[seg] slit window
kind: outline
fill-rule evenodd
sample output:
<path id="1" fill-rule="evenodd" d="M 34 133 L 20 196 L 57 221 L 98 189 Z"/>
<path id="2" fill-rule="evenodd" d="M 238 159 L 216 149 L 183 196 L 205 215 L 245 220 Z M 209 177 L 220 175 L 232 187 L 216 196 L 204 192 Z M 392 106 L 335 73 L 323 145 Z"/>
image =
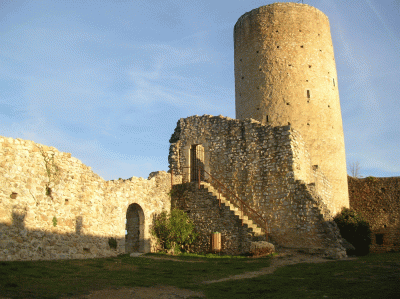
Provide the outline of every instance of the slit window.
<path id="1" fill-rule="evenodd" d="M 333 84 L 335 87 L 335 81 L 333 77 Z"/>
<path id="2" fill-rule="evenodd" d="M 267 114 L 266 118 L 266 122 L 269 122 L 269 118 Z"/>
<path id="3" fill-rule="evenodd" d="M 310 90 L 307 90 L 307 97 L 309 100 L 310 96 Z"/>
<path id="4" fill-rule="evenodd" d="M 383 245 L 383 234 L 375 234 L 376 244 L 379 245 Z"/>

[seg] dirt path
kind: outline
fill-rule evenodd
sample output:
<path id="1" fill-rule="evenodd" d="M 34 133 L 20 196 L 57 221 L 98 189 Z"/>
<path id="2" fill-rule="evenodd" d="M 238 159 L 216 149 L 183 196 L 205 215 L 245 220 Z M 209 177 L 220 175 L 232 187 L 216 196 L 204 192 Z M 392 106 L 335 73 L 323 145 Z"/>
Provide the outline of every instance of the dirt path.
<path id="1" fill-rule="evenodd" d="M 216 280 L 207 281 L 203 281 L 202 284 L 207 284 L 221 282 L 231 280 L 237 280 L 241 279 L 252 278 L 263 275 L 271 274 L 277 269 L 284 266 L 301 263 L 319 263 L 335 261 L 335 260 L 323 258 L 321 257 L 296 253 L 286 252 L 278 255 L 273 258 L 269 267 L 266 267 L 259 270 L 236 275 Z M 351 260 L 356 258 L 346 258 L 345 260 Z"/>
<path id="2" fill-rule="evenodd" d="M 94 292 L 89 295 L 85 295 L 74 297 L 66 297 L 61 299 L 72 299 L 70 298 L 77 299 L 119 299 L 176 299 L 193 297 L 198 298 L 205 298 L 204 294 L 200 292 L 195 292 L 191 290 L 184 289 L 180 289 L 172 286 L 156 286 L 152 287 L 136 287 L 132 288 L 110 289 L 106 289 Z"/>

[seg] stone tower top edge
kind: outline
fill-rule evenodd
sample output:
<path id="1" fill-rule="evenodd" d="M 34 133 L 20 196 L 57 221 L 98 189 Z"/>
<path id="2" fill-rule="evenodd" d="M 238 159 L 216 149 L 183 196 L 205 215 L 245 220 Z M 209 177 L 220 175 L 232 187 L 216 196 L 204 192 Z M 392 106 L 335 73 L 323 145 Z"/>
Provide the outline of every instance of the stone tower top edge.
<path id="1" fill-rule="evenodd" d="M 244 19 L 245 19 L 255 14 L 266 13 L 272 13 L 274 9 L 291 8 L 304 8 L 315 12 L 325 19 L 329 22 L 328 18 L 323 12 L 316 8 L 307 4 L 298 3 L 290 2 L 276 2 L 271 4 L 262 6 L 254 9 L 244 14 L 239 18 L 234 27 L 235 28 L 241 25 Z"/>

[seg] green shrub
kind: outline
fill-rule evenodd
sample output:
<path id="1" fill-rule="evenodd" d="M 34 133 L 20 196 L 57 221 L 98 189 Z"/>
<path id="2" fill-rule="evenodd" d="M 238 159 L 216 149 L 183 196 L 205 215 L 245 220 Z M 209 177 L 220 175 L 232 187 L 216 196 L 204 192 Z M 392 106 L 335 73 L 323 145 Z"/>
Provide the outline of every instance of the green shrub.
<path id="1" fill-rule="evenodd" d="M 164 250 L 174 249 L 175 252 L 179 252 L 184 251 L 186 247 L 194 242 L 198 234 L 194 232 L 194 226 L 193 222 L 189 219 L 187 215 L 184 211 L 177 209 L 173 209 L 170 214 L 164 211 L 156 217 L 154 223 L 153 227 L 151 231 L 152 235 L 156 237 L 158 241 Z"/>
<path id="2" fill-rule="evenodd" d="M 52 193 L 51 187 L 50 189 L 47 185 L 46 188 L 46 194 L 47 196 L 51 196 L 51 191 Z"/>
<path id="3" fill-rule="evenodd" d="M 355 247 L 355 251 L 349 250 L 347 253 L 350 255 L 365 255 L 369 253 L 369 247 L 371 243 L 371 231 L 369 223 L 359 214 L 354 211 L 353 209 L 343 208 L 341 212 L 334 217 L 334 221 L 335 221 L 338 227 L 343 238 L 349 242 Z"/>
<path id="4" fill-rule="evenodd" d="M 109 247 L 113 249 L 116 249 L 117 247 L 117 242 L 116 238 L 110 237 L 108 240 Z"/>
<path id="5" fill-rule="evenodd" d="M 55 216 L 54 216 L 52 220 L 54 228 L 55 227 L 57 226 L 57 220 Z"/>

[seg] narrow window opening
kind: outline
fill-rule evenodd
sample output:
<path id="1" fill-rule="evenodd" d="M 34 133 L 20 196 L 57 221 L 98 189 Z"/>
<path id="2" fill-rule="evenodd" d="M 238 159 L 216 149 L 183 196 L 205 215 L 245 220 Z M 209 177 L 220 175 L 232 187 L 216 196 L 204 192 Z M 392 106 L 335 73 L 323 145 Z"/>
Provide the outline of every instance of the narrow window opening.
<path id="1" fill-rule="evenodd" d="M 278 32 L 278 30 L 275 31 Z"/>
<path id="2" fill-rule="evenodd" d="M 335 81 L 333 77 L 333 84 L 335 87 Z"/>
<path id="3" fill-rule="evenodd" d="M 307 90 L 307 98 L 310 98 L 310 90 Z"/>
<path id="4" fill-rule="evenodd" d="M 286 103 L 286 105 L 290 105 L 290 103 Z"/>
<path id="5" fill-rule="evenodd" d="M 267 114 L 266 118 L 266 122 L 269 122 L 269 118 Z"/>
<path id="6" fill-rule="evenodd" d="M 307 79 L 306 82 L 309 82 Z"/>
<path id="7" fill-rule="evenodd" d="M 307 123 L 308 126 L 311 126 L 309 125 L 311 124 Z"/>
<path id="8" fill-rule="evenodd" d="M 385 223 L 384 226 L 385 229 L 387 227 Z"/>
<path id="9" fill-rule="evenodd" d="M 304 46 L 302 45 L 299 47 L 304 48 Z"/>
<path id="10" fill-rule="evenodd" d="M 279 46 L 276 47 L 279 48 Z"/>
<path id="11" fill-rule="evenodd" d="M 330 108 L 330 105 L 328 105 L 328 108 Z"/>
<path id="12" fill-rule="evenodd" d="M 379 245 L 383 245 L 383 234 L 375 234 L 376 244 Z"/>
<path id="13" fill-rule="evenodd" d="M 311 65 L 309 65 L 309 68 L 311 68 Z"/>

